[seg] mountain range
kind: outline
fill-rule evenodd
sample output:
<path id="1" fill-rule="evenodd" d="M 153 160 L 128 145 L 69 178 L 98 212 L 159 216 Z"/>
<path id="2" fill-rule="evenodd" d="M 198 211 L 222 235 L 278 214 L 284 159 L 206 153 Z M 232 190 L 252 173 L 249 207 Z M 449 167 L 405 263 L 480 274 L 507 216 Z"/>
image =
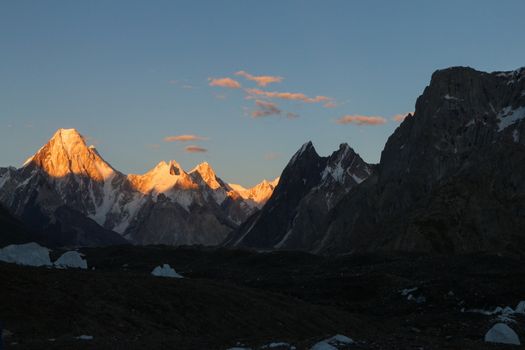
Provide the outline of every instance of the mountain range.
<path id="1" fill-rule="evenodd" d="M 175 161 L 162 162 L 143 175 L 125 175 L 104 161 L 95 148 L 87 146 L 83 137 L 75 129 L 61 129 L 32 157 L 20 168 L 0 168 L 0 203 L 18 220 L 31 232 L 38 232 L 54 245 L 99 245 L 123 243 L 185 245 L 198 244 L 262 250 L 299 250 L 323 254 L 406 251 L 445 254 L 479 252 L 521 252 L 525 246 L 525 68 L 507 72 L 484 73 L 467 67 L 454 67 L 436 71 L 416 103 L 415 112 L 408 115 L 386 142 L 379 164 L 367 164 L 347 143 L 327 157 L 319 156 L 311 142 L 305 143 L 293 156 L 278 179 L 271 182 L 265 181 L 249 189 L 222 181 L 206 162 L 187 172 Z"/>
<path id="2" fill-rule="evenodd" d="M 130 242 L 137 244 L 162 244 L 179 245 L 190 244 L 217 245 L 232 231 L 268 199 L 278 179 L 271 182 L 264 181 L 253 188 L 246 189 L 238 185 L 229 185 L 219 178 L 208 163 L 202 163 L 187 173 L 176 161 L 162 162 L 143 175 L 124 175 L 105 161 L 93 146 L 87 146 L 84 138 L 74 129 L 59 129 L 52 138 L 19 168 L 0 168 L 0 203 L 35 231 L 45 232 L 53 245 L 93 245 L 120 244 Z"/>

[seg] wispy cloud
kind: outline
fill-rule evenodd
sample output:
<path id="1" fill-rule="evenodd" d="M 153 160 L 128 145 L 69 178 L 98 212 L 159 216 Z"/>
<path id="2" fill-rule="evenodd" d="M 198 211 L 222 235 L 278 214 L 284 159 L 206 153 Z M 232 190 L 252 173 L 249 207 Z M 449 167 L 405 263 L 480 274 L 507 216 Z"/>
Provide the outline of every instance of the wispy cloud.
<path id="1" fill-rule="evenodd" d="M 352 115 L 346 115 L 337 119 L 336 122 L 338 124 L 349 124 L 353 123 L 359 125 L 379 125 L 384 124 L 387 122 L 385 118 L 378 116 L 374 116 Z"/>
<path id="2" fill-rule="evenodd" d="M 197 141 L 205 140 L 209 139 L 198 135 L 187 134 L 185 135 L 168 136 L 163 139 L 166 142 L 180 142 Z"/>
<path id="3" fill-rule="evenodd" d="M 185 152 L 190 153 L 203 153 L 207 152 L 207 149 L 198 146 L 192 145 L 188 146 L 187 146 L 184 148 Z"/>
<path id="4" fill-rule="evenodd" d="M 300 117 L 299 114 L 294 113 L 290 112 L 288 112 L 287 114 L 286 112 L 286 117 L 289 119 L 295 119 Z"/>
<path id="5" fill-rule="evenodd" d="M 254 81 L 255 81 L 258 86 L 264 87 L 272 83 L 277 83 L 282 82 L 283 78 L 279 76 L 270 76 L 266 75 L 260 76 L 255 76 L 248 73 L 242 70 L 237 72 L 236 71 L 235 75 L 241 76 L 249 80 Z"/>
<path id="6" fill-rule="evenodd" d="M 221 87 L 229 88 L 233 89 L 237 89 L 241 88 L 241 84 L 237 81 L 233 79 L 227 77 L 225 78 L 209 78 L 210 83 L 209 84 L 210 86 Z"/>
<path id="7" fill-rule="evenodd" d="M 279 115 L 283 112 L 278 108 L 277 104 L 271 102 L 260 100 L 256 100 L 255 103 L 258 109 L 252 112 L 251 114 L 253 118 L 257 118 L 262 117 L 274 115 Z"/>
<path id="8" fill-rule="evenodd" d="M 249 95 L 248 98 L 253 98 L 256 96 L 261 96 L 269 98 L 274 98 L 287 100 L 300 101 L 307 103 L 317 103 L 324 102 L 326 103 L 333 102 L 333 98 L 325 96 L 320 96 L 310 97 L 302 93 L 282 92 L 276 92 L 266 91 L 258 89 L 253 88 L 251 89 L 246 89 L 246 91 Z"/>
<path id="9" fill-rule="evenodd" d="M 406 117 L 410 114 L 413 114 L 413 112 L 410 112 L 402 114 L 397 114 L 392 117 L 392 121 L 393 120 L 397 122 L 403 122 Z"/>

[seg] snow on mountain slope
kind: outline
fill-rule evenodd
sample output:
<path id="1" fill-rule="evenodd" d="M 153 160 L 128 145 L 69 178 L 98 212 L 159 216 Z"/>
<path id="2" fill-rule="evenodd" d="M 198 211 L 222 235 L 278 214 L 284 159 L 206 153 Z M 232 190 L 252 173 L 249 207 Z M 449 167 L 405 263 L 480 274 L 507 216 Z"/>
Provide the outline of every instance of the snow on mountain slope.
<path id="1" fill-rule="evenodd" d="M 272 194 L 279 181 L 279 177 L 270 182 L 264 180 L 260 183 L 250 188 L 244 188 L 243 186 L 236 184 L 229 184 L 229 186 L 245 200 L 252 206 L 260 209 L 265 204 Z"/>

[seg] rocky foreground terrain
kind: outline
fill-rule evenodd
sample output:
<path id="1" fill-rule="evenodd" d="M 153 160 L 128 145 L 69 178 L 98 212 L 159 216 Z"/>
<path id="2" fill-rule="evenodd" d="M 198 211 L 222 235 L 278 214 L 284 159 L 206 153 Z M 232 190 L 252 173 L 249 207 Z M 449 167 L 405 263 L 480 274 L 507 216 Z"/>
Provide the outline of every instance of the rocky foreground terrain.
<path id="1" fill-rule="evenodd" d="M 34 268 L 0 263 L 0 319 L 4 326 L 4 341 L 7 349 L 226 349 L 237 346 L 260 349 L 273 343 L 284 342 L 290 345 L 273 349 L 309 349 L 318 341 L 340 334 L 352 338 L 356 343 L 338 349 L 498 349 L 520 347 L 486 343 L 483 336 L 493 324 L 503 320 L 525 341 L 525 314 L 482 314 L 499 307 L 515 307 L 525 296 L 525 268 L 521 256 L 470 255 L 454 256 L 380 255 L 325 257 L 299 252 L 256 253 L 252 251 L 190 248 L 117 246 L 115 247 L 82 249 L 89 266 L 89 270 Z M 152 268 L 166 262 L 186 278 L 178 279 L 151 276 Z M 62 252 L 53 250 L 52 259 Z"/>

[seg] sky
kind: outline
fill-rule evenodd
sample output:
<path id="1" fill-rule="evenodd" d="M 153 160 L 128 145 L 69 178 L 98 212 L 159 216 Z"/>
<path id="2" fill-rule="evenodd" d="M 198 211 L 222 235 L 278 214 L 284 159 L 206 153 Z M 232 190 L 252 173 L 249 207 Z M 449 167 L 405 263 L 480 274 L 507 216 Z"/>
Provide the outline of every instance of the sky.
<path id="1" fill-rule="evenodd" d="M 0 0 L 0 166 L 19 166 L 48 140 L 58 128 L 76 128 L 112 166 L 125 173 L 144 173 L 162 160 L 175 160 L 188 170 L 203 161 L 208 161 L 223 180 L 248 186 L 279 176 L 291 156 L 310 139 L 320 155 L 327 156 L 345 141 L 369 163 L 378 163 L 385 142 L 399 124 L 402 115 L 414 111 L 415 101 L 429 82 L 433 71 L 451 66 L 468 66 L 485 71 L 513 70 L 525 65 L 525 1 L 349 1 L 247 1 L 166 1 L 100 0 L 80 1 Z"/>

